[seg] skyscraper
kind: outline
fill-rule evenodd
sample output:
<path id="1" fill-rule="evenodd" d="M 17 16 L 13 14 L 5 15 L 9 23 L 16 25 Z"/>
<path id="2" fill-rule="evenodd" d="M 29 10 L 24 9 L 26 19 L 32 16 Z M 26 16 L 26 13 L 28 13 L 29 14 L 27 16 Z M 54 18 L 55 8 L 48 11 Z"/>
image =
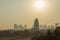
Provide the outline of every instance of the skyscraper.
<path id="1" fill-rule="evenodd" d="M 34 30 L 39 30 L 39 22 L 37 17 L 34 21 Z"/>

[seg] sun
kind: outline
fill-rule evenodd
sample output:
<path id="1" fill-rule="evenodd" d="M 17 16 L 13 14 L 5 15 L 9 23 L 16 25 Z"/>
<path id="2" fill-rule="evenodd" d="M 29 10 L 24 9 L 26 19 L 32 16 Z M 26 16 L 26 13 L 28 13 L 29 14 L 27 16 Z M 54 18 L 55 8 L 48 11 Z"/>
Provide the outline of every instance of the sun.
<path id="1" fill-rule="evenodd" d="M 43 8 L 45 5 L 46 4 L 42 1 L 39 1 L 35 2 L 35 7 L 39 8 Z"/>

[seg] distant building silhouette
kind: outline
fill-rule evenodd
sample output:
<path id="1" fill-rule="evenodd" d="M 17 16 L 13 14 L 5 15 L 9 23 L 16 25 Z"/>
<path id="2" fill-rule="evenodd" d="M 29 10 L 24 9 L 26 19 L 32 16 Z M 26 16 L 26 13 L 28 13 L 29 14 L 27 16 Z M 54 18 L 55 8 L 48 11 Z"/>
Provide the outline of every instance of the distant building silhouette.
<path id="1" fill-rule="evenodd" d="M 37 17 L 34 21 L 34 30 L 39 30 L 39 22 Z"/>
<path id="2" fill-rule="evenodd" d="M 49 26 L 48 27 L 49 30 L 54 30 L 54 25 L 51 25 Z"/>
<path id="3" fill-rule="evenodd" d="M 14 24 L 14 29 L 17 29 L 17 24 Z"/>
<path id="4" fill-rule="evenodd" d="M 14 24 L 14 30 L 23 30 L 26 29 L 22 26 L 24 25 L 20 25 Z"/>
<path id="5" fill-rule="evenodd" d="M 26 31 L 27 29 L 27 25 L 24 25 L 25 29 Z"/>

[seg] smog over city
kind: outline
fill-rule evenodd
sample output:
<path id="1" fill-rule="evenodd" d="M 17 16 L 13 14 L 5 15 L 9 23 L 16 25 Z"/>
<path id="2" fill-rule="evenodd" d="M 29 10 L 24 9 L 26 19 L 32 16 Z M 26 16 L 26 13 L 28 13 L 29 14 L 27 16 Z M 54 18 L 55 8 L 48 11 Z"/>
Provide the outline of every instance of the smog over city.
<path id="1" fill-rule="evenodd" d="M 0 0 L 0 40 L 60 40 L 60 0 Z"/>

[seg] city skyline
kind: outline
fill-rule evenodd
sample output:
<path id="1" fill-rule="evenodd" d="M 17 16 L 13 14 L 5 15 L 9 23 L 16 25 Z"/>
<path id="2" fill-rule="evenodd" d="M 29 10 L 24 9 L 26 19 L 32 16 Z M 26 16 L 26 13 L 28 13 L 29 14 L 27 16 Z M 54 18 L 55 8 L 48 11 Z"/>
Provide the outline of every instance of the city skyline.
<path id="1" fill-rule="evenodd" d="M 54 25 L 55 23 L 60 23 L 60 18 L 59 18 L 60 17 L 60 0 L 42 0 L 45 3 L 45 7 L 44 8 L 36 8 L 36 7 L 34 7 L 34 5 L 36 3 L 37 0 L 0 0 L 0 28 L 2 31 L 3 29 L 12 29 L 13 28 L 13 24 L 17 23 L 16 24 L 22 24 L 22 25 L 25 25 L 26 24 L 28 26 L 28 28 L 31 28 L 34 22 L 33 22 L 35 18 L 38 18 L 39 19 L 39 22 L 41 25 Z M 40 7 L 37 5 L 37 7 Z M 38 0 L 39 1 L 39 0 Z M 38 3 L 37 4 L 38 4 Z M 35 5 L 36 6 L 36 5 Z"/>
<path id="2" fill-rule="evenodd" d="M 57 27 L 60 27 L 60 23 L 56 23 L 53 25 L 41 25 L 39 22 L 38 18 L 37 17 L 34 21 L 33 26 L 32 24 L 31 28 L 27 28 L 29 27 L 25 24 L 26 25 L 18 24 L 14 24 L 12 29 L 3 29 L 6 30 L 21 30 L 19 31 L 24 30 L 32 30 L 36 31 L 41 30 L 53 30 Z M 0 28 L 0 30 L 1 30 L 1 29 Z"/>

